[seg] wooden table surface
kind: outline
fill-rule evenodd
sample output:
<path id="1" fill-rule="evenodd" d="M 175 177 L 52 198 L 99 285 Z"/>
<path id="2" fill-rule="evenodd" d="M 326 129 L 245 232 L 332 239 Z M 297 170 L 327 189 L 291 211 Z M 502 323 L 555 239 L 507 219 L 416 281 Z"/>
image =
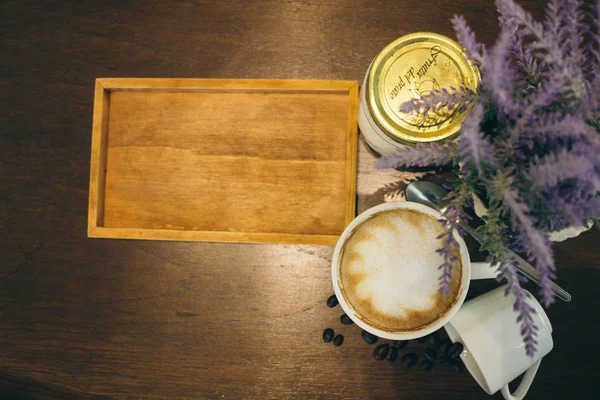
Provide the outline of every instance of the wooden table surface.
<path id="1" fill-rule="evenodd" d="M 1 33 L 0 242 L 0 397 L 29 399 L 240 398 L 271 399 L 300 398 L 478 399 L 487 397 L 467 373 L 460 375 L 439 366 L 426 372 L 372 359 L 372 349 L 361 339 L 358 327 L 340 325 L 340 308 L 328 309 L 324 302 L 332 292 L 330 274 L 332 246 L 224 244 L 87 239 L 86 229 L 93 91 L 95 77 L 282 78 L 360 80 L 376 53 L 400 35 L 416 31 L 433 31 L 453 36 L 449 19 L 455 12 L 465 15 L 480 39 L 491 45 L 498 32 L 494 4 L 486 0 L 434 1 L 395 0 L 253 1 L 180 0 L 120 1 L 3 1 L 0 5 Z M 559 283 L 574 295 L 571 304 L 557 303 L 547 311 L 554 327 L 555 348 L 543 362 L 527 399 L 593 398 L 597 392 L 600 349 L 598 230 L 555 246 Z M 433 171 L 379 172 L 372 169 L 374 157 L 360 140 L 359 146 L 358 211 L 398 197 L 393 190 Z M 330 326 L 347 338 L 340 348 L 322 342 L 321 333 Z M 472 284 L 471 296 L 495 288 L 495 281 Z M 520 1 L 538 15 L 544 2 Z"/>

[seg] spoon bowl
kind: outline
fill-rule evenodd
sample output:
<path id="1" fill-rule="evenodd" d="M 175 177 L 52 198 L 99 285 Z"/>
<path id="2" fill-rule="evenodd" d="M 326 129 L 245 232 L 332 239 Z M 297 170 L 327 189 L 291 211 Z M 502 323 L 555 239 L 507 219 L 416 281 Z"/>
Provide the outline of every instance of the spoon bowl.
<path id="1" fill-rule="evenodd" d="M 417 181 L 411 183 L 406 187 L 405 192 L 406 199 L 409 201 L 419 203 L 430 207 L 440 212 L 444 211 L 449 202 L 445 199 L 448 193 L 448 191 L 439 185 L 431 182 L 423 181 Z"/>

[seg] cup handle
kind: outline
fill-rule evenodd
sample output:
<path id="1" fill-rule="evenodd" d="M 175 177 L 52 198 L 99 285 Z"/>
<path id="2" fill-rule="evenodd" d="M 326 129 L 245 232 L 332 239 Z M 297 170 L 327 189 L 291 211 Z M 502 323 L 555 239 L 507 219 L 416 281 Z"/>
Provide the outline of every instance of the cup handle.
<path id="1" fill-rule="evenodd" d="M 536 374 L 541 362 L 541 359 L 536 362 L 526 371 L 521 383 L 513 395 L 511 394 L 507 383 L 501 390 L 502 394 L 506 400 L 521 400 L 524 398 L 530 387 Z"/>
<path id="2" fill-rule="evenodd" d="M 472 262 L 471 265 L 471 280 L 488 279 L 495 279 L 497 274 L 496 268 L 489 263 L 483 262 Z"/>

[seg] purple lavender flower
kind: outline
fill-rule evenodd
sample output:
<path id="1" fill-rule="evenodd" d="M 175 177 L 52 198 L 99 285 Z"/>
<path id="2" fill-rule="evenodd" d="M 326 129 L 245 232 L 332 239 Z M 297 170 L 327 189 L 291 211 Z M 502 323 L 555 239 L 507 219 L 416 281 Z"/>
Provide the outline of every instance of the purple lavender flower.
<path id="1" fill-rule="evenodd" d="M 511 294 L 516 298 L 512 308 L 517 312 L 518 316 L 516 322 L 521 322 L 521 332 L 525 345 L 526 354 L 531 357 L 535 355 L 537 340 L 536 340 L 538 328 L 534 323 L 533 317 L 536 313 L 535 309 L 526 302 L 527 294 L 520 286 L 520 278 L 516 271 L 515 263 L 512 259 L 496 265 L 500 277 L 505 279 L 508 284 L 505 291 L 505 295 Z"/>
<path id="2" fill-rule="evenodd" d="M 556 39 L 547 34 L 544 29 L 544 25 L 534 20 L 530 14 L 511 0 L 496 0 L 498 10 L 501 15 L 501 20 L 508 20 L 519 28 L 524 34 L 533 36 L 535 40 L 530 44 L 533 49 L 546 51 L 540 61 L 546 65 L 546 70 L 550 71 L 553 79 L 557 79 L 565 81 L 571 86 L 581 84 L 581 70 L 577 68 L 574 60 L 567 56 Z"/>
<path id="3" fill-rule="evenodd" d="M 588 34 L 592 37 L 587 48 L 586 48 L 590 54 L 592 59 L 595 59 L 595 72 L 594 68 L 590 68 L 590 71 L 598 77 L 598 69 L 600 62 L 600 1 L 597 0 L 595 10 L 595 18 L 593 19 L 595 27 L 595 32 L 588 30 Z"/>
<path id="4" fill-rule="evenodd" d="M 457 154 L 457 145 L 451 142 L 442 144 L 434 143 L 426 143 L 418 144 L 414 147 L 408 147 L 391 154 L 378 159 L 375 163 L 375 169 L 384 169 L 402 167 L 419 167 L 435 165 L 445 165 L 453 162 Z"/>
<path id="5" fill-rule="evenodd" d="M 488 68 L 488 74 L 483 77 L 483 84 L 487 90 L 491 93 L 494 100 L 498 107 L 504 112 L 509 115 L 514 116 L 517 111 L 517 106 L 513 100 L 512 89 L 512 82 L 514 75 L 509 62 L 508 57 L 511 43 L 512 33 L 506 30 L 501 33 L 500 38 L 492 50 L 490 64 Z"/>
<path id="6" fill-rule="evenodd" d="M 480 125 L 483 118 L 484 112 L 483 105 L 476 104 L 470 114 L 462 124 L 461 134 L 459 142 L 459 149 L 462 160 L 466 163 L 474 162 L 479 174 L 482 175 L 482 162 L 486 162 L 490 166 L 494 168 L 498 168 L 498 163 L 494 155 L 495 150 L 491 143 L 484 137 L 480 129 Z"/>
<path id="7" fill-rule="evenodd" d="M 469 58 L 474 61 L 479 68 L 484 72 L 488 63 L 488 56 L 486 46 L 477 42 L 473 31 L 468 26 L 463 16 L 455 15 L 451 21 L 455 30 L 459 44 L 464 48 Z"/>
<path id="8" fill-rule="evenodd" d="M 527 95 L 536 89 L 540 82 L 540 72 L 537 59 L 534 57 L 533 50 L 529 47 L 523 47 L 524 37 L 523 33 L 516 29 L 512 29 L 513 37 L 511 40 L 511 53 L 517 70 L 516 73 L 520 79 L 515 81 L 516 87 L 523 95 Z"/>
<path id="9" fill-rule="evenodd" d="M 526 11 L 512 0 L 497 0 L 496 4 L 502 20 L 506 21 L 510 21 L 515 24 L 521 26 L 524 33 L 534 35 L 537 41 L 533 47 L 540 49 L 545 49 L 548 57 L 550 61 L 562 65 L 564 61 L 562 58 L 562 53 L 558 44 L 552 38 L 545 34 L 543 25 L 532 18 L 531 14 Z"/>
<path id="10" fill-rule="evenodd" d="M 585 89 L 585 93 L 581 102 L 582 106 L 581 113 L 585 120 L 595 120 L 598 122 L 600 119 L 600 96 L 597 95 L 600 93 L 600 51 L 597 56 L 597 61 L 598 63 L 595 68 L 595 74 L 590 81 L 586 81 Z M 599 130 L 599 126 L 595 129 Z M 600 126 L 600 123 L 596 124 Z"/>
<path id="11" fill-rule="evenodd" d="M 490 253 L 490 261 L 498 266 L 498 278 L 508 282 L 507 293 L 513 294 L 527 354 L 534 355 L 537 329 L 533 323 L 534 310 L 525 302 L 527 294 L 519 284 L 524 278 L 519 276 L 507 249 L 523 252 L 539 273 L 542 302 L 547 306 L 554 300 L 550 285 L 555 275 L 554 258 L 548 235 L 550 231 L 571 226 L 578 227 L 589 226 L 590 220 L 600 218 L 600 80 L 600 1 L 596 1 L 593 28 L 587 27 L 582 0 L 550 0 L 543 23 L 535 21 L 532 16 L 512 0 L 496 0 L 502 33 L 489 54 L 484 46 L 477 42 L 474 34 L 461 16 L 455 16 L 452 21 L 458 40 L 467 54 L 482 70 L 482 80 L 476 94 L 461 88 L 444 88 L 420 99 L 402 105 L 402 111 L 423 114 L 443 110 L 471 110 L 470 115 L 463 121 L 458 144 L 420 145 L 383 158 L 376 163 L 378 168 L 393 168 L 401 166 L 426 166 L 452 163 L 460 166 L 459 181 L 453 187 L 450 204 L 442 217 L 448 231 L 442 236 L 440 290 L 446 294 L 452 274 L 452 254 L 458 246 L 453 234 L 461 233 L 456 221 L 467 216 L 464 211 L 469 205 L 469 193 L 477 193 L 487 205 L 488 213 L 484 224 L 479 228 L 485 238 L 481 249 Z"/>
<path id="12" fill-rule="evenodd" d="M 563 42 L 564 36 L 563 22 L 564 22 L 563 14 L 564 10 L 564 0 L 551 0 L 548 4 L 546 10 L 546 17 L 544 23 L 544 28 L 548 35 L 551 35 L 561 42 Z"/>
<path id="13" fill-rule="evenodd" d="M 565 0 L 562 10 L 564 14 L 565 30 L 565 39 L 561 46 L 563 53 L 569 55 L 574 67 L 578 69 L 579 74 L 582 74 L 581 68 L 585 60 L 586 54 L 581 47 L 587 27 L 583 22 L 584 14 L 582 11 L 582 0 Z"/>
<path id="14" fill-rule="evenodd" d="M 578 155 L 566 149 L 561 149 L 559 153 L 554 153 L 536 160 L 529 170 L 527 174 L 532 185 L 532 190 L 539 188 L 547 188 L 566 180 L 575 178 L 589 171 L 593 171 L 595 166 L 593 160 L 586 155 Z M 596 188 L 600 186 L 600 176 L 596 176 L 598 182 L 594 182 Z"/>
<path id="15" fill-rule="evenodd" d="M 457 89 L 451 87 L 432 91 L 428 94 L 418 99 L 413 99 L 403 103 L 400 107 L 400 111 L 406 113 L 410 113 L 414 112 L 420 114 L 425 115 L 431 112 L 436 113 L 445 108 L 459 112 L 465 111 L 470 103 L 475 99 L 476 94 L 468 88 L 462 87 Z"/>
<path id="16" fill-rule="evenodd" d="M 593 156 L 600 153 L 600 135 L 597 134 L 592 126 L 587 123 L 581 116 L 573 115 L 569 115 L 563 116 L 559 113 L 553 113 L 536 118 L 539 120 L 527 126 L 527 130 L 514 137 L 515 143 L 525 145 L 531 149 L 534 145 L 543 146 L 548 149 L 569 149 L 573 150 L 572 145 L 576 143 L 580 143 L 584 146 L 578 146 L 580 154 L 585 160 L 593 160 L 598 158 Z M 537 156 L 528 154 L 528 159 L 534 158 Z"/>
<path id="17" fill-rule="evenodd" d="M 552 80 L 540 84 L 536 89 L 537 90 L 525 99 L 525 107 L 522 111 L 522 115 L 526 118 L 535 117 L 535 111 L 549 107 L 554 102 L 558 100 L 558 97 L 564 89 L 564 84 L 558 81 Z"/>
<path id="18" fill-rule="evenodd" d="M 515 296 L 515 302 L 513 307 L 518 316 L 515 322 L 521 322 L 521 331 L 526 348 L 526 352 L 529 356 L 533 356 L 535 349 L 536 339 L 538 327 L 533 324 L 533 315 L 536 312 L 527 304 L 525 300 L 528 295 L 520 285 L 526 278 L 517 274 L 516 262 L 504 245 L 506 241 L 506 227 L 500 217 L 500 210 L 496 209 L 490 211 L 486 218 L 486 224 L 479 229 L 482 235 L 486 239 L 482 248 L 491 252 L 491 254 L 487 261 L 496 267 L 497 273 L 496 279 L 499 281 L 505 280 L 508 284 L 504 295 L 511 293 Z"/>
<path id="19" fill-rule="evenodd" d="M 568 226 L 577 227 L 583 227 L 588 226 L 591 218 L 600 215 L 600 199 L 596 195 L 598 188 L 594 191 L 590 190 L 586 183 L 586 178 L 581 178 L 576 182 L 572 182 L 566 185 L 557 186 L 540 194 L 545 200 L 546 208 L 538 211 L 539 218 L 538 223 L 541 229 L 550 230 L 548 231 L 562 229 Z M 546 213 L 549 218 L 544 218 Z"/>
<path id="20" fill-rule="evenodd" d="M 450 203 L 442 215 L 440 222 L 447 228 L 437 239 L 442 239 L 442 247 L 436 251 L 442 256 L 443 262 L 438 268 L 441 272 L 439 279 L 440 287 L 440 292 L 445 298 L 450 292 L 450 287 L 452 276 L 453 268 L 457 261 L 457 256 L 460 246 L 454 235 L 463 234 L 459 225 L 459 220 L 467 221 L 470 218 L 464 209 L 464 205 L 470 197 L 467 186 L 459 186 L 448 194 L 446 198 Z"/>
<path id="21" fill-rule="evenodd" d="M 550 286 L 551 281 L 555 276 L 555 269 L 552 249 L 547 234 L 540 231 L 534 226 L 534 222 L 528 214 L 529 210 L 526 204 L 521 200 L 517 191 L 514 187 L 512 179 L 506 179 L 499 174 L 497 180 L 491 184 L 490 188 L 492 192 L 491 195 L 497 199 L 505 213 L 509 216 L 513 226 L 518 229 L 518 238 L 521 248 L 524 248 L 530 262 L 534 263 L 539 276 L 539 281 L 544 302 L 546 306 L 550 305 L 554 300 L 554 294 Z"/>

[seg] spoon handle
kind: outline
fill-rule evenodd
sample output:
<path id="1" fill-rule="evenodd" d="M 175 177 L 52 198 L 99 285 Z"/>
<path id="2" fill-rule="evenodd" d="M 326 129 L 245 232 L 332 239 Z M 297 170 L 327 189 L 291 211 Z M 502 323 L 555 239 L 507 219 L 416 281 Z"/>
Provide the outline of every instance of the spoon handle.
<path id="1" fill-rule="evenodd" d="M 539 277 L 535 268 L 529 263 L 517 254 L 511 250 L 508 250 L 510 254 L 517 262 L 517 267 L 520 273 L 532 281 L 539 285 Z M 555 283 L 551 281 L 551 288 L 557 297 L 566 302 L 570 302 L 572 298 L 571 295 Z M 471 227 L 460 219 L 457 224 L 468 234 L 474 238 L 479 244 L 483 244 L 483 238 Z"/>

